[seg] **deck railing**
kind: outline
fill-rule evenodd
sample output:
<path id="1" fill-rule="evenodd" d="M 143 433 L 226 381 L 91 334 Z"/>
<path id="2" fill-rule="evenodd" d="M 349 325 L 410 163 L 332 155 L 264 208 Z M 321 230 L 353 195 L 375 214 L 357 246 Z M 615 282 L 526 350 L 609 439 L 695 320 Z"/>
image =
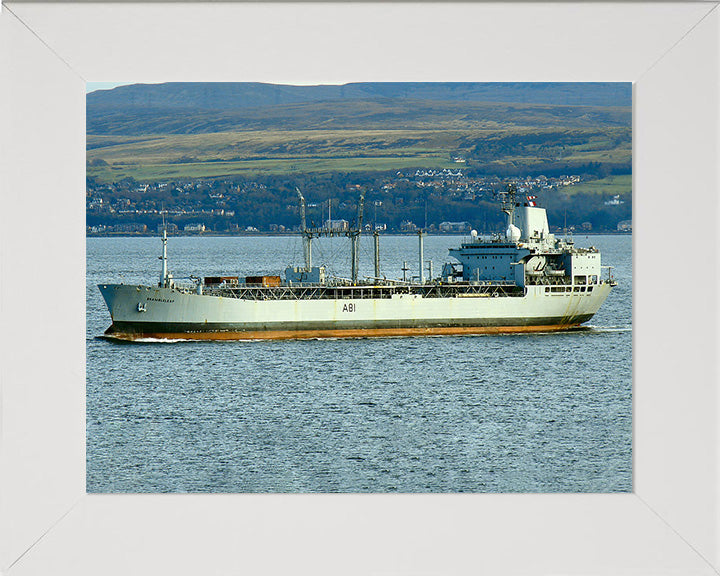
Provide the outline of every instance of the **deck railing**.
<path id="1" fill-rule="evenodd" d="M 428 298 L 436 298 L 466 296 L 487 297 L 522 297 L 525 293 L 523 288 L 512 284 L 436 284 L 391 285 L 387 286 L 372 285 L 352 286 L 312 285 L 297 285 L 272 287 L 252 286 L 218 286 L 206 287 L 203 293 L 207 295 L 250 300 L 297 300 L 340 299 L 389 299 L 397 296 L 412 295 Z"/>

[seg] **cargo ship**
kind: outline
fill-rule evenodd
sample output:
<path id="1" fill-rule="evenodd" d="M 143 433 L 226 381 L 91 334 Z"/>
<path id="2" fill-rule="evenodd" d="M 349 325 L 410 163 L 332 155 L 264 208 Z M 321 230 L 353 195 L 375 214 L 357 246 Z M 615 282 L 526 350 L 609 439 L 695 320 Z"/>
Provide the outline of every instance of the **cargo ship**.
<path id="1" fill-rule="evenodd" d="M 592 318 L 616 284 L 609 266 L 602 266 L 599 249 L 576 247 L 573 241 L 550 233 L 545 209 L 537 206 L 534 197 L 522 195 L 512 185 L 500 194 L 499 207 L 508 217 L 505 231 L 483 238 L 474 231 L 459 246 L 448 251 L 453 260 L 443 266 L 439 275 L 426 274 L 423 250 L 425 232 L 418 232 L 418 277 L 390 280 L 382 276 L 379 267 L 379 233 L 374 231 L 374 275 L 359 280 L 359 241 L 362 230 L 363 196 L 358 203 L 357 224 L 343 232 L 350 240 L 350 278 L 340 278 L 328 275 L 325 266 L 312 265 L 312 240 L 340 233 L 331 227 L 307 228 L 304 196 L 299 192 L 304 264 L 287 268 L 282 275 L 216 276 L 176 281 L 168 270 L 167 233 L 163 231 L 160 279 L 156 285 L 99 284 L 113 323 L 105 332 L 105 337 L 124 340 L 159 339 L 229 340 L 544 332 L 575 329 Z"/>

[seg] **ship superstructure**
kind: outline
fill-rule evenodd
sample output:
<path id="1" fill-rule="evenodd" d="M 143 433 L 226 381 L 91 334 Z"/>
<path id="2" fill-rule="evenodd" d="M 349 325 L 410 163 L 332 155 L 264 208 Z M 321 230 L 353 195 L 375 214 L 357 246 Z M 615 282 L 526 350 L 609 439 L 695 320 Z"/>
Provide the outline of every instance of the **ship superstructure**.
<path id="1" fill-rule="evenodd" d="M 226 339 L 345 337 L 550 331 L 570 329 L 588 321 L 598 310 L 615 284 L 608 268 L 602 279 L 601 257 L 597 248 L 577 248 L 572 241 L 557 238 L 550 233 L 545 209 L 536 206 L 533 197 L 523 197 L 522 202 L 512 185 L 502 195 L 501 208 L 507 216 L 507 229 L 491 238 L 482 238 L 473 230 L 469 239 L 449 252 L 456 261 L 445 264 L 439 277 L 425 276 L 423 250 L 424 232 L 418 232 L 419 277 L 389 280 L 381 276 L 379 266 L 379 233 L 374 233 L 374 276 L 360 280 L 358 250 L 362 226 L 363 195 L 359 199 L 356 226 L 340 231 L 328 228 L 307 228 L 304 197 L 298 189 L 304 264 L 286 268 L 284 276 L 225 276 L 197 278 L 190 284 L 175 281 L 167 268 L 167 234 L 163 234 L 162 275 L 157 285 L 99 284 L 113 320 L 105 335 L 115 338 L 133 340 L 141 338 Z M 315 266 L 312 261 L 312 244 L 315 237 L 341 234 L 349 236 L 351 247 L 351 278 L 329 277 L 324 266 Z"/>
<path id="2" fill-rule="evenodd" d="M 448 263 L 443 271 L 443 280 L 460 279 L 466 282 L 490 282 L 511 283 L 519 287 L 538 285 L 549 287 L 572 287 L 575 292 L 593 292 L 593 287 L 607 283 L 613 285 L 612 281 L 600 279 L 602 270 L 600 252 L 595 248 L 576 248 L 573 242 L 557 238 L 550 233 L 545 209 L 537 207 L 532 196 L 526 198 L 524 202 L 517 202 L 515 187 L 511 187 L 503 194 L 502 209 L 508 216 L 508 224 L 504 235 L 497 235 L 490 242 L 480 239 L 473 231 L 470 241 L 462 244 L 460 248 L 450 249 L 450 253 L 459 261 L 460 266 Z M 566 290 L 549 290 L 560 294 Z"/>

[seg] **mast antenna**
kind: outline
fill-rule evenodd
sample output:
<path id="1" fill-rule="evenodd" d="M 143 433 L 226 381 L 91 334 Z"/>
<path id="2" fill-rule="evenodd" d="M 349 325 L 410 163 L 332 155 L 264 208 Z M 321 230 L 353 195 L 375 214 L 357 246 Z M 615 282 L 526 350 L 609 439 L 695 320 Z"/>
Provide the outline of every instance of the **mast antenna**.
<path id="1" fill-rule="evenodd" d="M 511 182 L 507 186 L 506 190 L 499 193 L 501 200 L 501 210 L 508 215 L 508 229 L 509 231 L 514 224 L 514 219 L 513 217 L 515 208 L 517 188 L 515 184 Z"/>
<path id="2" fill-rule="evenodd" d="M 506 190 L 499 193 L 501 197 L 501 208 L 505 213 L 509 214 L 514 211 L 516 200 L 517 186 L 513 183 L 509 183 L 506 188 Z"/>
<path id="3" fill-rule="evenodd" d="M 304 232 L 306 231 L 306 203 L 304 197 L 299 189 L 296 186 L 296 191 L 298 195 L 300 204 L 301 231 Z"/>
<path id="4" fill-rule="evenodd" d="M 362 230 L 363 223 L 364 203 L 364 196 L 366 192 L 362 191 L 360 197 L 358 205 L 358 231 Z"/>

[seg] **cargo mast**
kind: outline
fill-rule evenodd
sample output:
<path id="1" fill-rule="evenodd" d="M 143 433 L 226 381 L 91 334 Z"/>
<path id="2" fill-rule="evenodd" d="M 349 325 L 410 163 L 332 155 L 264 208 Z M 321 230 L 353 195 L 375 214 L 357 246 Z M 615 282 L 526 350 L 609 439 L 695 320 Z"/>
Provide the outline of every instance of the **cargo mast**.
<path id="1" fill-rule="evenodd" d="M 419 244 L 418 247 L 419 269 L 419 283 L 423 285 L 425 281 L 424 270 L 424 232 L 422 229 L 418 231 Z"/>
<path id="2" fill-rule="evenodd" d="M 161 287 L 167 287 L 167 277 L 168 273 L 167 260 L 167 238 L 166 231 L 164 228 L 163 232 L 162 241 L 163 246 L 161 259 L 162 263 L 161 275 L 159 285 Z"/>
<path id="3" fill-rule="evenodd" d="M 158 258 L 162 260 L 161 274 L 159 283 L 159 287 L 168 288 L 170 284 L 170 277 L 168 272 L 167 257 L 167 229 L 165 221 L 164 207 L 162 211 L 163 217 L 163 231 L 162 242 L 163 246 L 162 251 L 162 255 Z"/>
<path id="4" fill-rule="evenodd" d="M 312 232 L 307 229 L 306 220 L 306 202 L 299 188 L 295 188 L 298 195 L 300 204 L 301 227 L 301 231 L 303 238 L 303 247 L 305 267 L 305 271 L 308 272 L 311 270 L 312 262 L 312 240 L 313 236 Z"/>
<path id="5" fill-rule="evenodd" d="M 376 228 L 373 233 L 374 239 L 374 275 L 376 282 L 379 278 L 380 274 L 379 253 L 379 232 Z"/>
<path id="6" fill-rule="evenodd" d="M 353 285 L 357 283 L 359 268 L 359 240 L 362 229 L 363 221 L 364 199 L 364 190 L 360 196 L 358 204 L 358 212 L 356 228 L 348 232 L 351 240 L 351 277 Z"/>

